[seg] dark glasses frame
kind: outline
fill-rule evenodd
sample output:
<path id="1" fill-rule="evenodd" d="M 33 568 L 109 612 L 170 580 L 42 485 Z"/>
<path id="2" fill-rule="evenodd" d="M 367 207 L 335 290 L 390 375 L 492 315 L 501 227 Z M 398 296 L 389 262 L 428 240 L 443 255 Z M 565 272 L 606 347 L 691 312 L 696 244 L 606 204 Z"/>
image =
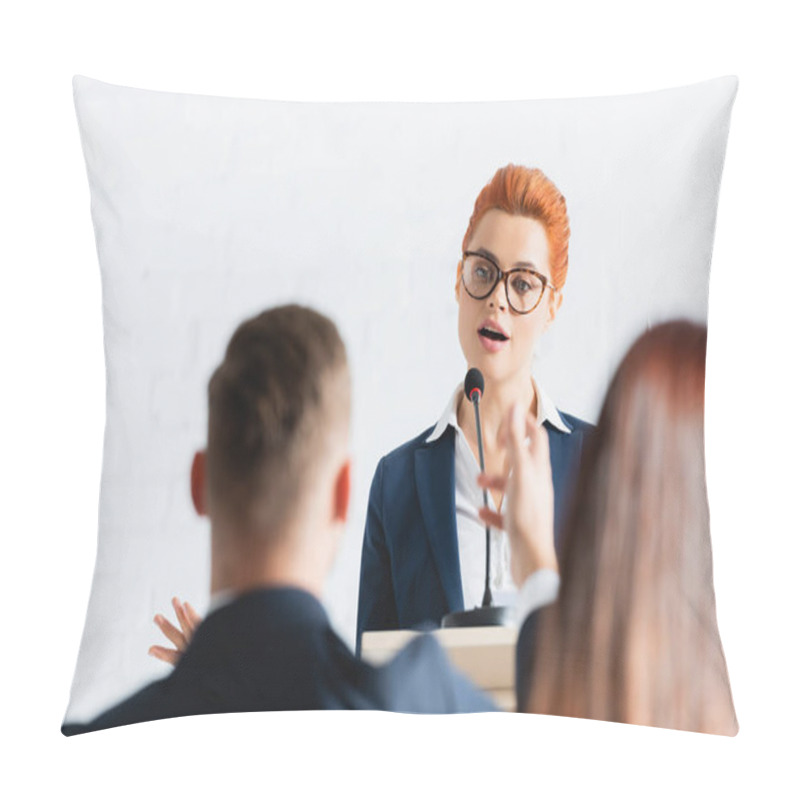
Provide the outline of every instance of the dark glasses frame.
<path id="1" fill-rule="evenodd" d="M 551 283 L 547 277 L 535 270 L 527 268 L 514 268 L 504 272 L 494 259 L 482 252 L 464 251 L 462 255 L 462 283 L 468 295 L 474 299 L 479 300 L 485 299 L 493 293 L 501 279 L 504 283 L 507 300 L 510 308 L 519 314 L 527 314 L 532 312 L 539 306 L 546 288 L 556 293 L 560 291 Z M 519 273 L 533 275 L 541 282 L 542 288 L 540 294 L 535 303 L 530 309 L 523 311 L 516 308 L 512 302 L 508 284 L 509 277 Z M 495 278 L 487 292 L 481 295 L 475 295 L 468 288 L 465 277 L 465 260 L 470 256 L 479 258 L 491 264 L 495 269 Z"/>

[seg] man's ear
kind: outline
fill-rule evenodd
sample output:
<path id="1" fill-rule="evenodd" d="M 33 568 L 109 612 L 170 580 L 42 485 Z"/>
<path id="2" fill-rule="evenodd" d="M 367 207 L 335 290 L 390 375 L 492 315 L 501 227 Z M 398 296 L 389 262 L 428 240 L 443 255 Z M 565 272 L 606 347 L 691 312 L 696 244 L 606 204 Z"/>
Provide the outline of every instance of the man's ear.
<path id="1" fill-rule="evenodd" d="M 343 524 L 347 521 L 349 509 L 351 492 L 352 460 L 349 458 L 343 462 L 337 473 L 334 488 L 334 520 Z"/>
<path id="2" fill-rule="evenodd" d="M 463 270 L 463 261 L 459 260 L 457 268 L 457 272 L 455 285 L 454 290 L 457 303 L 459 299 L 459 288 L 461 283 Z"/>
<path id="3" fill-rule="evenodd" d="M 207 515 L 206 489 L 206 451 L 202 450 L 196 452 L 192 461 L 190 482 L 191 486 L 191 493 L 193 504 L 198 515 L 204 516 Z"/>

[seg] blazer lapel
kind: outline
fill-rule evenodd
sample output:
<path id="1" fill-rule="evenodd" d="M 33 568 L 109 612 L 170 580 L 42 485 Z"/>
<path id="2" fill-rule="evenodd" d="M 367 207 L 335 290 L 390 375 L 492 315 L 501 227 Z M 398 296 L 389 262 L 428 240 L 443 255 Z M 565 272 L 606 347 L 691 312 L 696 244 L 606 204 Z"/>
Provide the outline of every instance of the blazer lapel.
<path id="1" fill-rule="evenodd" d="M 424 524 L 450 611 L 463 611 L 463 601 L 455 513 L 455 471 L 454 430 L 449 426 L 438 440 L 415 450 L 415 481 Z"/>
<path id="2" fill-rule="evenodd" d="M 548 433 L 551 465 L 554 488 L 554 505 L 555 517 L 554 521 L 556 546 L 559 545 L 561 532 L 566 521 L 566 516 L 569 510 L 570 497 L 575 478 L 574 472 L 577 467 L 582 444 L 583 434 L 579 431 L 573 431 L 569 434 L 564 433 L 546 424 Z"/>
<path id="3" fill-rule="evenodd" d="M 569 437 L 577 435 L 574 433 L 566 434 L 548 425 L 547 426 L 551 466 L 554 484 L 554 488 L 557 487 L 556 492 L 560 489 L 561 480 L 567 467 L 569 451 L 568 442 Z"/>

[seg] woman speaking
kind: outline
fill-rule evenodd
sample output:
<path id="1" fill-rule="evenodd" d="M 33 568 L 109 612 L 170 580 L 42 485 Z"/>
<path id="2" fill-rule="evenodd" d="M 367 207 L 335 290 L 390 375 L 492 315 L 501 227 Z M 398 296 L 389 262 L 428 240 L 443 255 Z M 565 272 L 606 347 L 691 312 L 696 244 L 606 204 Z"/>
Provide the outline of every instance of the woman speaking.
<path id="1" fill-rule="evenodd" d="M 568 265 L 569 223 L 565 200 L 555 185 L 539 170 L 512 165 L 501 168 L 479 194 L 464 237 L 455 290 L 458 307 L 458 337 L 468 368 L 478 368 L 484 376 L 481 423 L 486 473 L 507 475 L 506 453 L 498 439 L 501 425 L 513 404 L 520 404 L 548 431 L 555 498 L 555 531 L 560 529 L 588 424 L 559 410 L 531 375 L 532 360 L 540 338 L 554 320 L 560 306 Z M 484 500 L 476 482 L 480 469 L 475 413 L 459 384 L 439 420 L 415 438 L 383 457 L 377 466 L 370 493 L 361 564 L 357 628 L 358 648 L 363 631 L 438 625 L 445 614 L 480 606 L 485 584 L 485 528 L 478 514 Z M 517 592 L 511 577 L 507 534 L 492 530 L 490 587 L 497 605 L 515 603 Z M 537 573 L 538 586 L 521 589 L 555 597 L 558 581 L 555 562 L 552 570 Z M 503 494 L 492 490 L 489 500 L 491 510 L 503 512 Z"/>

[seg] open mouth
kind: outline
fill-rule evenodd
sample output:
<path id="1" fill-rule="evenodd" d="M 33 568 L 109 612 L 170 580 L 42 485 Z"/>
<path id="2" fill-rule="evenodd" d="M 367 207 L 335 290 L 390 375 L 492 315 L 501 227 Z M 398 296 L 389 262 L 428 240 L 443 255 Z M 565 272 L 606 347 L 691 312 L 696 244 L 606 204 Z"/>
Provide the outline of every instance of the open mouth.
<path id="1" fill-rule="evenodd" d="M 482 327 L 478 332 L 480 336 L 482 336 L 494 341 L 502 342 L 507 341 L 509 337 L 499 331 L 486 327 Z"/>

